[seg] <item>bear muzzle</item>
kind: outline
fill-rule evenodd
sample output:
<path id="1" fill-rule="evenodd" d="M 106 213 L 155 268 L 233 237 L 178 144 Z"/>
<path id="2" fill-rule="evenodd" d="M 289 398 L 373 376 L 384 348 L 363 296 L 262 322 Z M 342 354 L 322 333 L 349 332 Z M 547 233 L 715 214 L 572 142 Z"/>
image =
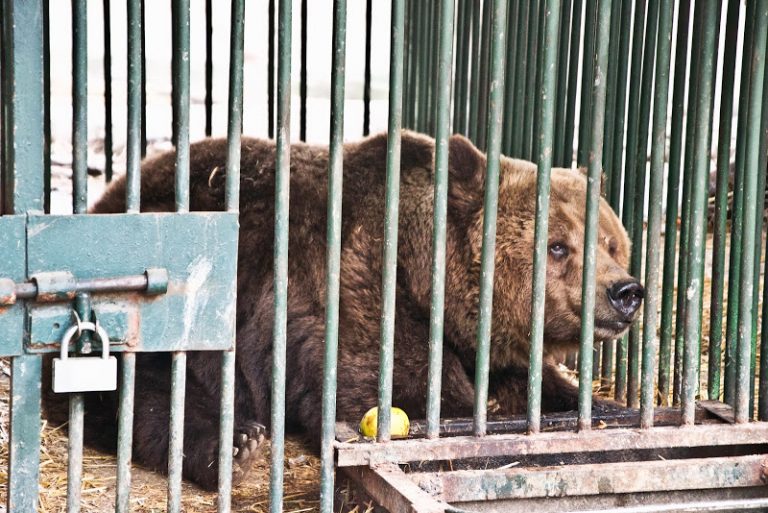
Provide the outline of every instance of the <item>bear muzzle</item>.
<path id="1" fill-rule="evenodd" d="M 641 306 L 644 296 L 644 288 L 638 281 L 634 280 L 618 282 L 607 289 L 607 294 L 611 305 L 621 316 L 623 321 L 630 323 L 634 320 L 635 315 Z"/>

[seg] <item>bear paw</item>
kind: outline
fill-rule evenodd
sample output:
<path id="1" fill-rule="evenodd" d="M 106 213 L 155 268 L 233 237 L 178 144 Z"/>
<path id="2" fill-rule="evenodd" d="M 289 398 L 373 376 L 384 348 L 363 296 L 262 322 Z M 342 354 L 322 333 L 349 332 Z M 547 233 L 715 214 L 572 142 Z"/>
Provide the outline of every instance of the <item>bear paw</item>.
<path id="1" fill-rule="evenodd" d="M 254 462 L 259 456 L 265 440 L 266 427 L 260 423 L 254 422 L 248 422 L 236 427 L 234 431 L 232 473 L 232 482 L 233 486 L 238 485 L 247 475 Z"/>

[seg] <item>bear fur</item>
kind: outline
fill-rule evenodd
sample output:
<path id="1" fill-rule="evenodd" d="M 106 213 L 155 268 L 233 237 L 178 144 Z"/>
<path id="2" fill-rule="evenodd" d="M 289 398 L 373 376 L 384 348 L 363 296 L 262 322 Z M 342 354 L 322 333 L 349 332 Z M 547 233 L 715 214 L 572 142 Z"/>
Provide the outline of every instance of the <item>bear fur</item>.
<path id="1" fill-rule="evenodd" d="M 384 133 L 344 146 L 343 195 L 337 409 L 338 420 L 356 421 L 377 402 L 380 330 L 387 137 Z M 275 147 L 273 141 L 242 139 L 237 328 L 234 482 L 240 481 L 259 452 L 263 425 L 269 430 L 272 356 Z M 298 143 L 291 145 L 286 414 L 287 429 L 303 430 L 318 444 L 320 435 L 324 324 L 328 148 Z M 486 159 L 464 136 L 452 136 L 449 146 L 449 196 L 447 232 L 445 312 L 441 417 L 472 416 Z M 425 417 L 430 309 L 434 139 L 405 130 L 402 135 L 393 404 L 404 409 L 412 419 Z M 526 410 L 536 178 L 536 166 L 529 162 L 501 157 L 489 396 L 498 404 L 497 414 L 519 414 Z M 555 367 L 554 357 L 577 347 L 579 341 L 585 211 L 587 180 L 579 171 L 553 168 L 551 184 L 542 402 L 543 411 L 577 410 L 577 390 Z M 221 354 L 191 351 L 188 355 L 183 475 L 206 488 L 216 488 Z M 134 435 L 134 461 L 165 472 L 167 460 L 170 383 L 170 356 L 166 354 L 138 354 Z M 623 313 L 613 307 L 607 291 L 618 283 L 635 282 L 626 272 L 630 242 L 617 216 L 601 198 L 597 256 L 596 341 L 622 336 L 637 315 L 637 305 Z M 226 161 L 226 140 L 210 139 L 191 145 L 191 210 L 223 210 Z M 142 167 L 141 211 L 174 211 L 174 152 L 146 160 Z M 115 450 L 117 394 L 89 394 L 86 441 Z M 95 213 L 116 213 L 125 211 L 125 180 L 116 180 L 91 211 Z"/>

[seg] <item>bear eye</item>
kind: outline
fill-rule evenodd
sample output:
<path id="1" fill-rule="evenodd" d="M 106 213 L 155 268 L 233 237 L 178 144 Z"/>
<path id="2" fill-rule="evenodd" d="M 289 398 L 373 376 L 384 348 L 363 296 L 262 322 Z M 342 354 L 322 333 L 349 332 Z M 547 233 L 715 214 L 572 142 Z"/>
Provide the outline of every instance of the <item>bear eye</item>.
<path id="1" fill-rule="evenodd" d="M 556 260 L 561 260 L 567 257 L 569 253 L 569 249 L 564 243 L 560 242 L 555 242 L 550 244 L 548 249 L 551 256 Z"/>
<path id="2" fill-rule="evenodd" d="M 617 250 L 617 244 L 614 240 L 610 240 L 608 250 L 611 257 L 615 257 Z"/>

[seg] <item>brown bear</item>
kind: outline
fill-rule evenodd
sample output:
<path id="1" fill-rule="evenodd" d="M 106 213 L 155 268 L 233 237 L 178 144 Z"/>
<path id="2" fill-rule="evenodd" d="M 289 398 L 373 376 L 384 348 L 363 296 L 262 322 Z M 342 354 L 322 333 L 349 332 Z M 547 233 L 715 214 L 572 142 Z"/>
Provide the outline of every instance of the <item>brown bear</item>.
<path id="1" fill-rule="evenodd" d="M 377 404 L 387 135 L 381 134 L 344 146 L 343 203 L 337 419 L 358 421 L 367 409 Z M 270 141 L 245 138 L 242 142 L 238 294 L 234 481 L 241 479 L 257 454 L 263 427 L 269 425 L 273 289 L 275 145 Z M 320 435 L 324 313 L 328 148 L 297 143 L 291 146 L 286 416 L 288 427 L 305 431 L 317 442 Z M 450 138 L 445 315 L 441 414 L 445 417 L 468 416 L 472 411 L 486 157 L 467 139 L 457 135 Z M 402 136 L 402 144 L 393 403 L 416 419 L 425 415 L 430 299 L 434 140 L 406 130 Z M 502 157 L 500 179 L 490 388 L 501 415 L 525 412 L 529 344 L 536 177 L 535 164 Z M 580 172 L 554 168 L 552 175 L 544 348 L 548 356 L 575 349 L 579 340 L 586 180 Z M 606 202 L 601 199 L 597 256 L 596 341 L 622 336 L 634 320 L 642 300 L 643 287 L 626 272 L 630 242 L 619 220 Z M 219 396 L 219 354 L 200 352 L 188 355 L 183 475 L 206 488 L 216 487 Z M 161 471 L 167 468 L 170 356 L 162 354 L 139 354 L 136 383 L 134 460 Z M 226 155 L 225 139 L 202 141 L 191 146 L 191 205 L 193 210 L 223 210 Z M 141 191 L 143 211 L 172 211 L 174 207 L 174 153 L 166 153 L 143 163 Z M 559 373 L 550 357 L 545 360 L 542 405 L 545 412 L 577 409 L 577 389 Z M 107 412 L 91 420 L 86 436 L 93 442 L 115 447 L 115 395 L 93 395 L 87 401 L 88 412 Z M 93 209 L 94 213 L 122 212 L 125 208 L 125 182 L 122 178 L 112 185 Z"/>

